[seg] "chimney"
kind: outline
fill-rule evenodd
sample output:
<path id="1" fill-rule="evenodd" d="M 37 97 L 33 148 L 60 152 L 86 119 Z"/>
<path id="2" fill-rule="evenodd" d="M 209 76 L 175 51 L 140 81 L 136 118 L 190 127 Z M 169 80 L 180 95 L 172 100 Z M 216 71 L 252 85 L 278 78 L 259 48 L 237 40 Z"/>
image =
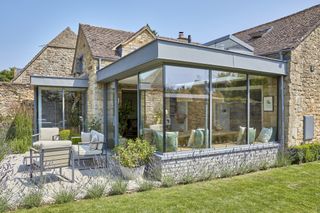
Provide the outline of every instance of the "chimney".
<path id="1" fill-rule="evenodd" d="M 184 34 L 184 32 L 179 32 L 178 40 L 179 39 L 185 39 Z"/>
<path id="2" fill-rule="evenodd" d="M 184 36 L 184 32 L 179 32 L 179 35 L 177 39 L 181 41 L 182 42 L 186 42 L 189 40 L 185 37 Z"/>
<path id="3" fill-rule="evenodd" d="M 188 35 L 188 43 L 191 43 L 192 41 L 191 35 Z"/>

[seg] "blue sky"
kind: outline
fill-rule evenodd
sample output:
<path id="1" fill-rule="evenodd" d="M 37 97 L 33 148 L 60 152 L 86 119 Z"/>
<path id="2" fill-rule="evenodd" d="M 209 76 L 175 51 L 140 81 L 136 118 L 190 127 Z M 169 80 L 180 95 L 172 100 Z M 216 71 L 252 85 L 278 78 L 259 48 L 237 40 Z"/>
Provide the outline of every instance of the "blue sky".
<path id="1" fill-rule="evenodd" d="M 79 23 L 83 23 L 100 26 L 131 31 L 136 31 L 144 25 L 148 24 L 162 36 L 177 37 L 179 31 L 184 31 L 186 35 L 191 34 L 194 41 L 204 42 L 282 17 L 306 8 L 320 3 L 320 0 L 270 0 L 266 1 L 252 0 L 225 0 L 215 1 L 204 0 L 188 1 L 160 0 L 156 1 L 148 0 L 136 0 L 132 1 L 116 0 L 112 1 L 92 0 L 79 0 L 75 1 L 61 0 L 48 1 L 42 0 L 2 0 L 0 4 L 0 25 L 1 29 L 0 38 L 0 70 L 14 66 L 21 68 L 30 61 L 35 54 L 41 49 L 41 46 L 47 43 L 66 27 L 69 26 L 77 33 Z"/>

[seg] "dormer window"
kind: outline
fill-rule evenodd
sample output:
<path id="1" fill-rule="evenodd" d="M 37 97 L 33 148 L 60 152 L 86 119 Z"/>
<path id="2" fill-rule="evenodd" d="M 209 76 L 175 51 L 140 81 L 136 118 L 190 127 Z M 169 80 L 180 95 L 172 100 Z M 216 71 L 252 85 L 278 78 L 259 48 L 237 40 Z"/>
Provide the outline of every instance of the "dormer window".
<path id="1" fill-rule="evenodd" d="M 255 39 L 263 37 L 264 35 L 271 31 L 273 27 L 270 27 L 268 28 L 254 32 L 249 34 L 250 38 L 251 39 Z"/>
<path id="2" fill-rule="evenodd" d="M 83 55 L 81 55 L 78 59 L 77 57 L 76 64 L 76 73 L 80 74 L 83 73 L 84 69 L 83 71 L 84 67 L 84 62 Z"/>
<path id="3" fill-rule="evenodd" d="M 115 52 L 116 56 L 122 57 L 122 45 L 120 45 L 116 48 Z"/>

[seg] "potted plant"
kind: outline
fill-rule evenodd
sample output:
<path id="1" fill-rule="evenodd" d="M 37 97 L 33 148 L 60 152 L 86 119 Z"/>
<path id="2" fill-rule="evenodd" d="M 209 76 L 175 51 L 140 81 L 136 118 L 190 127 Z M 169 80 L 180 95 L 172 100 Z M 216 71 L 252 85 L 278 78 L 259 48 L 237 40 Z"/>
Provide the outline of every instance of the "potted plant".
<path id="1" fill-rule="evenodd" d="M 151 157 L 155 150 L 155 147 L 145 140 L 144 139 L 136 138 L 135 140 L 131 139 L 129 139 L 116 146 L 114 150 L 116 155 L 116 159 L 119 161 L 120 167 L 121 172 L 124 178 L 129 179 L 135 179 L 142 178 L 144 173 L 145 165 L 149 162 Z"/>

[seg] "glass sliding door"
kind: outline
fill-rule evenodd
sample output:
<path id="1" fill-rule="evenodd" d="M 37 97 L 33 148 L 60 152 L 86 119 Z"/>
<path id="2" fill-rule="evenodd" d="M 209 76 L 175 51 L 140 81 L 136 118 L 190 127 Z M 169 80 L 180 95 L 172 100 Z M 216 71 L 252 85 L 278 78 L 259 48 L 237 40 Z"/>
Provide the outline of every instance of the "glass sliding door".
<path id="1" fill-rule="evenodd" d="M 50 127 L 59 127 L 61 130 L 63 127 L 63 97 L 63 93 L 61 89 L 41 89 L 40 93 L 41 95 L 41 100 L 39 107 L 40 107 L 39 114 L 40 112 L 39 121 L 39 126 L 40 128 L 45 127 L 43 128 Z"/>
<path id="2" fill-rule="evenodd" d="M 119 119 L 119 140 L 121 140 L 121 138 L 126 139 L 130 138 L 133 139 L 138 137 L 138 133 L 137 108 L 138 107 L 137 100 L 137 94 L 138 76 L 136 75 L 118 81 L 118 93 L 119 115 L 118 113 Z"/>
<path id="3" fill-rule="evenodd" d="M 278 98 L 277 93 L 278 93 L 277 84 L 277 78 L 273 77 L 253 75 L 249 75 L 250 83 L 250 127 L 255 130 L 255 135 L 252 134 L 250 138 L 250 143 L 261 143 L 272 142 L 276 141 L 277 135 L 277 110 L 278 106 L 277 102 Z"/>
<path id="4" fill-rule="evenodd" d="M 212 143 L 214 148 L 218 148 L 234 146 L 240 145 L 247 144 L 246 138 L 247 132 L 246 128 L 247 126 L 247 75 L 238 73 L 227 72 L 221 71 L 212 71 L 212 113 L 211 111 L 212 119 Z M 253 131 L 250 128 L 249 132 Z"/>
<path id="5" fill-rule="evenodd" d="M 70 129 L 72 133 L 76 135 L 83 131 L 84 121 L 84 108 L 83 104 L 84 90 L 74 88 L 70 89 L 58 88 L 51 88 L 40 88 L 39 101 L 39 107 L 38 111 L 39 115 L 39 127 L 42 128 L 58 127 L 60 129 Z"/>
<path id="6" fill-rule="evenodd" d="M 163 90 L 163 75 L 162 68 L 158 68 L 145 72 L 139 74 L 139 82 L 140 112 L 140 125 L 139 129 L 140 133 L 140 136 L 151 143 L 156 146 L 158 152 L 163 152 Z"/>
<path id="7" fill-rule="evenodd" d="M 166 150 L 167 152 L 185 150 L 190 150 L 196 148 L 205 148 L 209 147 L 208 143 L 209 133 L 208 129 L 209 119 L 209 70 L 170 66 L 165 66 L 165 104 Z"/>

